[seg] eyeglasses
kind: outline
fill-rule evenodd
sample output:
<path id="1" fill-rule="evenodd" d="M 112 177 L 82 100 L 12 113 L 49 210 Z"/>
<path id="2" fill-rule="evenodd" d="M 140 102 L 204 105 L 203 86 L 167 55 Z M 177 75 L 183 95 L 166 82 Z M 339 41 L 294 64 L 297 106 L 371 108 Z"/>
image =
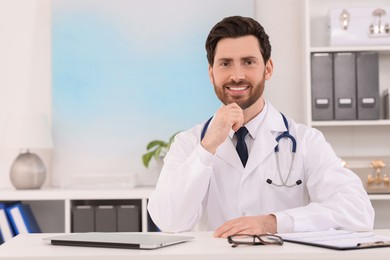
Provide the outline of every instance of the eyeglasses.
<path id="1" fill-rule="evenodd" d="M 253 235 L 242 234 L 238 234 L 236 235 L 228 236 L 227 238 L 229 243 L 232 244 L 232 247 L 236 247 L 240 245 L 282 245 L 284 240 L 280 237 L 276 235 L 267 234 Z"/>

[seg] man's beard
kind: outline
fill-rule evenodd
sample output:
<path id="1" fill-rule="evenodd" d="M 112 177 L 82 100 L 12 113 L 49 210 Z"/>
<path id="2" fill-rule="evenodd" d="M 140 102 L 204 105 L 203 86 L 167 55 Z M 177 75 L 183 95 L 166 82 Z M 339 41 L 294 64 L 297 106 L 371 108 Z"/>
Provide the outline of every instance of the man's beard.
<path id="1" fill-rule="evenodd" d="M 215 84 L 214 75 L 213 77 L 213 83 L 215 92 L 217 96 L 222 103 L 226 105 L 232 103 L 237 103 L 243 110 L 253 105 L 262 95 L 264 91 L 265 83 L 265 77 L 263 77 L 262 81 L 254 87 L 252 83 L 248 81 L 244 80 L 242 80 L 238 82 L 231 81 L 224 83 L 222 87 L 217 87 Z M 249 98 L 245 99 L 242 99 L 242 96 L 233 97 L 229 95 L 228 96 L 224 90 L 226 89 L 226 85 L 230 86 L 247 85 L 249 86 L 249 91 L 251 91 Z"/>

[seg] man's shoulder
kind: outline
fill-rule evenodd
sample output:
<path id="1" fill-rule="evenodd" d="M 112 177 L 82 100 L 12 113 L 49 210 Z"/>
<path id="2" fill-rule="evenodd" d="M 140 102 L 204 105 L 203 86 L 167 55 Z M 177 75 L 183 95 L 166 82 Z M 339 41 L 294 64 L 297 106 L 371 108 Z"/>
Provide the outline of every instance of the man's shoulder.
<path id="1" fill-rule="evenodd" d="M 190 128 L 186 130 L 180 131 L 177 135 L 177 137 L 182 138 L 189 138 L 193 139 L 193 138 L 201 140 L 200 139 L 201 133 L 203 130 L 205 126 L 206 121 L 197 124 Z"/>
<path id="2" fill-rule="evenodd" d="M 291 132 L 294 132 L 301 136 L 304 136 L 308 138 L 313 137 L 322 137 L 323 135 L 321 131 L 315 128 L 309 126 L 303 123 L 297 122 L 296 123 L 293 119 L 289 118 Z"/>

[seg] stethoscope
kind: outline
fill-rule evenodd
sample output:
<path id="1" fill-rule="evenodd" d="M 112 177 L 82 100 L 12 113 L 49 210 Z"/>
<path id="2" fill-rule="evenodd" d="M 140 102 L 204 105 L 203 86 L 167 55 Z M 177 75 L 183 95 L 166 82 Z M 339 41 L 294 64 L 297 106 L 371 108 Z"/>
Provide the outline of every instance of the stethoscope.
<path id="1" fill-rule="evenodd" d="M 281 181 L 281 184 L 274 183 L 269 177 L 266 181 L 268 184 L 273 185 L 277 187 L 284 187 L 291 188 L 299 185 L 302 184 L 302 180 L 298 179 L 294 184 L 287 184 L 290 177 L 291 172 L 293 163 L 295 158 L 297 144 L 296 140 L 289 132 L 289 125 L 287 120 L 285 116 L 281 113 L 280 113 L 283 119 L 285 127 L 286 127 L 287 131 L 283 132 L 283 133 L 276 137 L 277 144 L 274 149 L 276 156 L 277 162 L 277 166 L 279 177 Z M 286 138 L 291 140 L 292 144 L 292 158 L 289 169 L 286 179 L 283 179 L 280 169 L 279 158 L 279 142 L 282 138 Z M 203 139 L 205 135 L 209 125 L 213 117 L 212 117 L 208 119 L 208 120 L 205 124 L 201 132 L 201 140 Z"/>

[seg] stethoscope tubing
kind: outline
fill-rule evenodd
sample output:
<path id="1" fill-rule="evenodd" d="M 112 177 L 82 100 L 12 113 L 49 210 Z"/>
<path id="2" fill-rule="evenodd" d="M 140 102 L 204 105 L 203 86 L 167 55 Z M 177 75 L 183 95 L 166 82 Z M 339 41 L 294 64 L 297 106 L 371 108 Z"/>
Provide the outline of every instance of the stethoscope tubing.
<path id="1" fill-rule="evenodd" d="M 276 145 L 274 149 L 276 157 L 277 167 L 279 178 L 281 182 L 281 184 L 274 183 L 271 179 L 267 179 L 266 181 L 267 183 L 276 187 L 284 187 L 291 188 L 300 185 L 303 181 L 299 179 L 293 184 L 287 184 L 291 174 L 293 164 L 295 160 L 295 156 L 297 147 L 297 143 L 295 138 L 290 134 L 289 129 L 289 125 L 287 120 L 285 116 L 281 113 L 285 125 L 287 130 L 278 136 L 277 136 L 276 140 L 278 144 Z M 283 177 L 280 169 L 279 150 L 279 143 L 282 138 L 286 138 L 291 140 L 292 144 L 292 150 L 291 152 L 292 156 L 291 160 L 290 165 L 286 179 L 283 179 Z"/>
<path id="2" fill-rule="evenodd" d="M 290 177 L 293 163 L 294 163 L 297 145 L 297 143 L 295 139 L 289 132 L 289 125 L 287 120 L 283 113 L 280 113 L 283 119 L 283 121 L 287 130 L 275 138 L 278 144 L 277 144 L 274 149 L 276 157 L 277 163 L 278 174 L 281 181 L 281 184 L 274 183 L 271 179 L 267 179 L 266 181 L 267 183 L 276 187 L 284 187 L 291 188 L 300 185 L 302 182 L 302 180 L 298 180 L 293 184 L 287 184 L 288 181 Z M 287 177 L 284 180 L 281 173 L 279 159 L 279 141 L 283 138 L 287 138 L 291 140 L 292 144 L 292 157 Z M 201 140 L 203 139 L 205 135 L 209 125 L 213 117 L 210 117 L 206 122 L 201 132 Z"/>

